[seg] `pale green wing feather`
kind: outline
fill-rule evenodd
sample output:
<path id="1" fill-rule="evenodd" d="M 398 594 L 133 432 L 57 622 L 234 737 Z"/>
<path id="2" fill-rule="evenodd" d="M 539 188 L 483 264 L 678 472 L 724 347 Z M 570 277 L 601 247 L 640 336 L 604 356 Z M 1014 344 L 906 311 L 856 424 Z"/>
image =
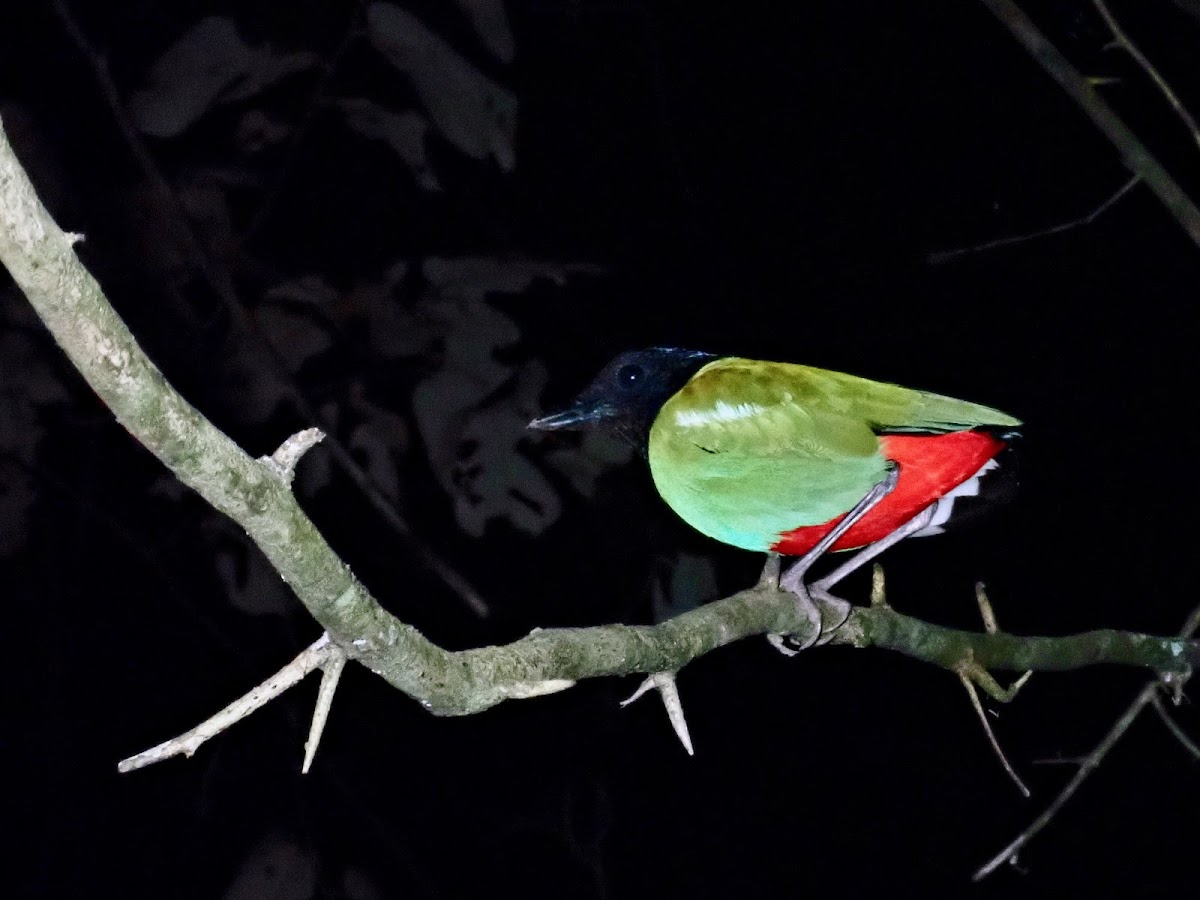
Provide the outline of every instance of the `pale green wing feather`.
<path id="1" fill-rule="evenodd" d="M 703 367 L 660 411 L 650 432 L 649 460 L 656 487 L 670 506 L 693 527 L 714 538 L 746 549 L 767 550 L 781 533 L 800 526 L 822 524 L 849 510 L 885 475 L 887 463 L 880 452 L 878 431 L 948 432 L 983 426 L 1016 427 L 1020 422 L 988 407 L 834 372 L 797 365 L 725 358 Z"/>
<path id="2" fill-rule="evenodd" d="M 983 427 L 1016 428 L 1021 424 L 1020 420 L 990 407 L 949 397 L 817 368 L 779 363 L 757 363 L 747 360 L 731 360 L 733 369 L 745 368 L 752 372 L 755 365 L 769 366 L 773 377 L 787 383 L 798 402 L 840 412 L 870 424 L 874 431 L 943 433 Z"/>
<path id="3" fill-rule="evenodd" d="M 887 469 L 876 437 L 867 422 L 817 402 L 799 402 L 794 387 L 756 366 L 737 367 L 738 360 L 719 360 L 706 367 L 664 405 L 651 428 L 648 455 L 656 487 L 669 505 L 690 525 L 713 538 L 745 549 L 766 550 L 783 532 L 802 525 L 823 523 L 847 511 L 882 477 Z"/>

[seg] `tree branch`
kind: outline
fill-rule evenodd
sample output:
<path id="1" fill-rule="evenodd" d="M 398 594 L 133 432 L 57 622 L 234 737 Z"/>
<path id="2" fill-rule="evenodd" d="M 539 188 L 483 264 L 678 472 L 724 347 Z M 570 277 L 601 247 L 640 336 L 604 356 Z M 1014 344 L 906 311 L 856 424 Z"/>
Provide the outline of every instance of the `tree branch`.
<path id="1" fill-rule="evenodd" d="M 1164 714 L 1163 719 L 1187 748 L 1190 743 L 1162 708 L 1160 694 L 1168 686 L 1175 692 L 1177 702 L 1182 689 L 1183 681 L 1173 678 L 1165 678 L 1147 683 L 1126 709 L 1117 719 L 1097 746 L 1085 756 L 1075 761 L 1079 767 L 1075 774 L 1045 810 L 1008 845 L 973 874 L 973 881 L 980 882 L 1004 863 L 1015 861 L 1020 850 L 1046 827 L 1121 739 L 1147 705 L 1153 705 Z M 1190 640 L 1200 627 L 1200 605 L 1191 611 L 1180 632 L 1178 640 L 1195 644 Z"/>
<path id="2" fill-rule="evenodd" d="M 955 261 L 965 256 L 1032 241 L 1041 238 L 1063 233 L 1078 228 L 1090 225 L 1140 182 L 1140 176 L 1135 175 L 1130 178 L 1124 184 L 1088 213 L 1080 217 L 1031 232 L 1015 235 L 1010 235 L 978 244 L 949 250 L 933 251 L 927 254 L 925 260 L 931 265 L 939 265 Z"/>
<path id="3" fill-rule="evenodd" d="M 1112 14 L 1103 0 L 1092 0 L 1094 6 L 1114 36 L 1117 45 L 1124 49 L 1151 79 L 1191 134 L 1194 142 L 1200 145 L 1200 127 L 1171 87 L 1151 62 L 1133 42 Z"/>
<path id="4" fill-rule="evenodd" d="M 653 626 L 618 625 L 538 631 L 509 645 L 447 652 L 382 608 L 331 548 L 296 501 L 276 459 L 254 460 L 181 397 L 148 359 L 72 249 L 79 236 L 63 233 L 40 202 L 0 126 L 0 257 L 72 363 L 130 432 L 188 485 L 245 529 L 338 648 L 438 715 L 474 714 L 508 699 L 527 698 L 563 690 L 582 678 L 639 673 L 675 672 L 695 658 L 741 638 L 768 633 L 794 634 L 802 644 L 813 640 L 813 624 L 799 616 L 793 595 L 764 583 Z M 836 630 L 820 636 L 835 644 L 892 649 L 958 673 L 965 666 L 1014 670 L 1063 670 L 1104 662 L 1145 667 L 1183 680 L 1200 660 L 1200 643 L 1107 630 L 1062 637 L 1018 637 L 1002 633 L 976 634 L 921 622 L 881 605 L 856 609 Z M 839 621 L 841 611 L 825 605 L 823 619 Z"/>
<path id="5" fill-rule="evenodd" d="M 181 735 L 121 761 L 118 765 L 118 772 L 129 772 L 178 755 L 191 757 L 205 742 L 251 714 L 296 684 L 312 671 L 332 659 L 336 659 L 337 648 L 331 644 L 327 635 L 323 636 L 307 648 L 290 663 L 270 678 L 205 721 Z M 311 761 L 306 752 L 305 771 Z"/>
<path id="6" fill-rule="evenodd" d="M 1193 241 L 1200 246 L 1200 211 L 1171 176 L 1086 79 L 1040 31 L 1013 0 L 980 0 L 1049 75 L 1051 75 L 1116 148 L 1129 171 L 1139 176 L 1147 184 Z"/>
<path id="7" fill-rule="evenodd" d="M 1126 710 L 1117 720 L 1101 742 L 1087 756 L 1080 760 L 1077 772 L 1049 806 L 1013 841 L 974 874 L 972 880 L 978 882 L 985 878 L 1003 863 L 1015 860 L 1020 850 L 1052 820 L 1125 733 L 1161 686 L 1152 682 L 1147 684 Z"/>

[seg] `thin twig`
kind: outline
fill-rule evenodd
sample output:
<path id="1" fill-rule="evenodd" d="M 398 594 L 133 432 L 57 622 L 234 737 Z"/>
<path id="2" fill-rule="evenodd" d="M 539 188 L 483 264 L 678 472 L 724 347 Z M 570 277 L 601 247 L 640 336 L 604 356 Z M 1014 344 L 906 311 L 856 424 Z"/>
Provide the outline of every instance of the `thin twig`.
<path id="1" fill-rule="evenodd" d="M 1060 757 L 1042 758 L 1032 760 L 1032 765 L 1043 766 L 1079 766 L 1085 757 Z"/>
<path id="2" fill-rule="evenodd" d="M 1057 234 L 1092 224 L 1095 220 L 1138 184 L 1141 178 L 1135 174 L 1113 194 L 1107 198 L 1092 211 L 1081 217 L 1036 231 L 992 240 L 979 244 L 950 250 L 936 251 L 927 254 L 926 261 L 932 265 L 943 264 L 967 255 L 1022 243 Z"/>
<path id="3" fill-rule="evenodd" d="M 1200 146 L 1200 127 L 1188 111 L 1170 86 L 1149 60 L 1132 41 L 1112 15 L 1103 0 L 1092 0 L 1093 4 L 1111 31 L 1118 45 L 1122 47 L 1149 76 L 1172 107 L 1179 118 L 1189 130 L 1194 141 Z"/>
<path id="4" fill-rule="evenodd" d="M 244 246 L 254 238 L 269 219 L 275 208 L 299 157 L 299 151 L 321 109 L 327 100 L 335 73 L 350 47 L 362 31 L 361 23 L 363 0 L 357 0 L 356 8 L 351 14 L 344 33 L 338 45 L 323 65 L 321 73 L 305 107 L 305 112 L 293 130 L 281 161 L 259 207 L 241 236 L 240 243 Z"/>
<path id="5" fill-rule="evenodd" d="M 959 677 L 966 690 L 994 752 L 1005 770 L 1020 792 L 1028 799 L 1031 795 L 1030 791 L 1011 765 L 1001 747 L 988 720 L 973 682 L 967 675 L 960 673 Z"/>
<path id="6" fill-rule="evenodd" d="M 248 693 L 184 734 L 121 761 L 118 766 L 118 772 L 126 773 L 178 755 L 191 757 L 203 743 L 245 718 L 300 681 L 308 674 L 328 660 L 336 649 L 326 633 L 286 666 Z"/>
<path id="7" fill-rule="evenodd" d="M 966 690 L 994 752 L 1005 770 L 1024 797 L 1029 798 L 1031 794 L 1028 788 L 1015 771 L 1003 751 L 987 718 L 976 689 L 977 682 L 996 700 L 1006 703 L 1013 699 L 1032 673 L 1028 671 L 1007 689 L 1002 688 L 985 668 L 981 667 L 972 660 L 967 660 L 958 668 L 957 673 Z M 986 592 L 986 587 L 981 581 L 975 585 L 975 594 L 986 633 L 992 635 L 1000 634 L 997 618 Z"/>
<path id="8" fill-rule="evenodd" d="M 1192 756 L 1200 761 L 1200 746 L 1188 736 L 1174 719 L 1163 703 L 1160 695 L 1156 694 L 1151 701 L 1155 710 L 1173 735 Z"/>
<path id="9" fill-rule="evenodd" d="M 1018 837 L 975 873 L 972 880 L 978 882 L 990 874 L 1002 864 L 1015 858 L 1018 852 L 1052 820 L 1125 733 L 1156 692 L 1161 689 L 1157 682 L 1150 682 L 1141 691 L 1094 750 L 1081 759 L 1076 773 L 1054 800 Z"/>
<path id="10" fill-rule="evenodd" d="M 1089 82 L 1037 28 L 1013 0 L 980 0 L 1010 32 L 1044 70 L 1053 77 L 1112 144 L 1116 147 L 1126 167 L 1143 179 L 1192 240 L 1200 247 L 1200 210 L 1133 132 L 1102 98 Z"/>
<path id="11" fill-rule="evenodd" d="M 1163 682 L 1156 680 L 1147 683 L 1096 747 L 1079 761 L 1079 767 L 1074 776 L 1044 811 L 1005 848 L 974 874 L 973 881 L 979 882 L 1004 863 L 1015 859 L 1018 852 L 1049 823 L 1118 742 L 1147 705 L 1152 704 L 1163 687 Z M 1192 610 L 1179 634 L 1180 639 L 1189 640 L 1200 627 L 1200 604 Z"/>

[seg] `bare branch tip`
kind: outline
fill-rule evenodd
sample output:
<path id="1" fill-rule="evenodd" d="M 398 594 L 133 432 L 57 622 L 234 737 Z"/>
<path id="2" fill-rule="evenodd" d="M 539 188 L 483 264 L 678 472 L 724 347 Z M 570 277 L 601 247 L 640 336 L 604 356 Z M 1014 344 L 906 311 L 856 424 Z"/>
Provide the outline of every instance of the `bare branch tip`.
<path id="1" fill-rule="evenodd" d="M 983 727 L 986 736 L 993 750 L 1005 771 L 1024 797 L 1031 798 L 1031 792 L 1013 768 L 1003 751 L 988 721 L 974 684 L 972 680 L 967 674 L 959 673 L 960 679 Z"/>
<path id="2" fill-rule="evenodd" d="M 872 571 L 872 581 L 870 597 L 870 606 L 880 608 L 887 608 L 889 605 L 886 599 L 886 586 L 884 569 L 881 563 L 876 562 L 873 566 Z"/>
<path id="3" fill-rule="evenodd" d="M 763 590 L 779 590 L 781 567 L 781 555 L 776 552 L 768 552 L 766 561 L 758 582 L 758 587 Z"/>
<path id="4" fill-rule="evenodd" d="M 526 699 L 543 696 L 564 691 L 574 687 L 577 682 L 572 679 L 543 679 L 534 681 L 513 683 L 502 688 L 502 692 L 505 697 L 513 699 Z"/>
<path id="5" fill-rule="evenodd" d="M 204 743 L 256 711 L 297 683 L 314 669 L 323 666 L 334 651 L 342 653 L 332 644 L 327 632 L 275 674 L 203 722 L 181 735 L 119 762 L 117 771 L 125 773 L 180 755 L 190 758 Z"/>
<path id="6" fill-rule="evenodd" d="M 975 589 L 975 595 L 985 629 L 988 634 L 995 634 L 999 632 L 998 622 L 993 608 L 987 595 L 985 582 L 976 582 Z"/>
<path id="7" fill-rule="evenodd" d="M 324 439 L 325 435 L 319 428 L 309 428 L 292 435 L 269 457 L 261 457 L 259 461 L 267 467 L 286 484 L 290 484 L 293 480 L 296 466 L 305 453 Z"/>

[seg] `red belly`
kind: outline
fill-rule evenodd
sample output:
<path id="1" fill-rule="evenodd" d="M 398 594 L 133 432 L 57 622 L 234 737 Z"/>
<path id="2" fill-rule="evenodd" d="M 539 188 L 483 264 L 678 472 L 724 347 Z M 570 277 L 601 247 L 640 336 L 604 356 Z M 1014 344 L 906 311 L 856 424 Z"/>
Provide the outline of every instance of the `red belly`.
<path id="1" fill-rule="evenodd" d="M 886 435 L 879 438 L 883 455 L 899 465 L 899 476 L 895 488 L 833 544 L 832 550 L 854 549 L 880 540 L 911 519 L 927 506 L 976 474 L 982 466 L 1005 447 L 1005 442 L 987 433 L 969 431 L 938 435 Z M 841 520 L 841 515 L 821 525 L 805 526 L 784 533 L 772 549 L 784 555 L 802 555 L 811 549 Z"/>

